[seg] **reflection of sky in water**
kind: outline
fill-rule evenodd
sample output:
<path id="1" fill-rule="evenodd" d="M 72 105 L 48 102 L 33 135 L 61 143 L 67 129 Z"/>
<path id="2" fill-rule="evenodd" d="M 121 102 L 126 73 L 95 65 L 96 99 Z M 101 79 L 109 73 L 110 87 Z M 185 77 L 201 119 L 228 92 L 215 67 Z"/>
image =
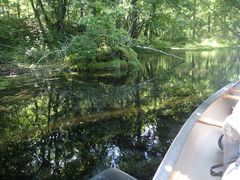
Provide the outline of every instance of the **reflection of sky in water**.
<path id="1" fill-rule="evenodd" d="M 146 147 L 148 151 L 145 151 L 144 153 L 145 157 L 147 160 L 151 160 L 151 155 L 149 153 L 156 144 L 159 144 L 159 138 L 156 134 L 156 125 L 146 125 L 144 128 L 144 130 L 141 136 L 144 138 L 145 137 L 147 137 L 148 140 L 146 144 Z M 157 152 L 156 156 L 160 158 L 163 155 L 159 152 Z"/>
<path id="2" fill-rule="evenodd" d="M 106 156 L 110 157 L 111 161 L 110 163 L 110 167 L 117 168 L 119 168 L 117 164 L 118 164 L 120 155 L 121 151 L 120 153 L 120 148 L 114 145 L 112 145 L 112 146 L 108 148 L 108 155 Z"/>

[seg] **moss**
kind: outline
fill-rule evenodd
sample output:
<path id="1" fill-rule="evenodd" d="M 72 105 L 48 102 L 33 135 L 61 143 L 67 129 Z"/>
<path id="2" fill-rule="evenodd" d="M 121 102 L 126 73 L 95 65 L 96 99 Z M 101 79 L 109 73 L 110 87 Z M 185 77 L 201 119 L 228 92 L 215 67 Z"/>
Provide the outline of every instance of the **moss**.
<path id="1" fill-rule="evenodd" d="M 135 61 L 130 61 L 128 62 L 128 66 L 133 68 L 138 69 L 141 67 L 141 63 L 137 60 L 133 60 Z"/>
<path id="2" fill-rule="evenodd" d="M 137 54 L 132 48 L 121 46 L 118 46 L 112 50 L 115 51 L 119 53 L 123 56 L 129 61 L 133 61 L 137 60 Z"/>
<path id="3" fill-rule="evenodd" d="M 113 47 L 112 51 L 115 56 L 110 60 L 106 61 L 102 60 L 103 61 L 99 61 L 95 60 L 90 62 L 86 59 L 87 60 L 79 60 L 76 55 L 77 54 L 72 54 L 66 57 L 65 58 L 64 63 L 69 65 L 71 66 L 73 70 L 77 70 L 77 71 L 81 70 L 92 71 L 114 70 L 135 69 L 140 69 L 141 65 L 139 61 L 137 59 L 137 54 L 133 49 L 121 46 L 118 46 L 114 48 Z"/>
<path id="4" fill-rule="evenodd" d="M 113 61 L 105 62 L 101 62 L 95 63 L 90 66 L 92 68 L 90 69 L 98 70 L 102 70 L 107 69 L 105 70 L 120 69 L 121 67 L 121 61 L 117 60 L 111 60 Z"/>
<path id="5" fill-rule="evenodd" d="M 100 62 L 92 64 L 88 67 L 88 69 L 93 70 L 108 70 L 127 69 L 132 68 L 130 69 L 134 68 L 135 69 L 140 67 L 140 64 L 138 60 L 132 61 L 125 61 L 118 59 L 114 59 L 114 60 L 106 62 Z"/>

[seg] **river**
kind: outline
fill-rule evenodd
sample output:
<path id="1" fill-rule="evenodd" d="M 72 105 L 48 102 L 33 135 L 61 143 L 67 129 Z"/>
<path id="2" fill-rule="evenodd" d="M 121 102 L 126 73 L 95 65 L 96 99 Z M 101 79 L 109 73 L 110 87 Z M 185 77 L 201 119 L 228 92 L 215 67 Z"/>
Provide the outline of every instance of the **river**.
<path id="1" fill-rule="evenodd" d="M 151 179 L 170 145 L 180 128 L 193 111 L 209 96 L 217 90 L 231 81 L 238 79 L 240 75 L 240 62 L 239 49 L 223 49 L 204 51 L 189 51 L 177 50 L 169 52 L 181 57 L 184 61 L 175 57 L 145 51 L 138 54 L 142 66 L 141 70 L 122 73 L 120 71 L 115 73 L 109 72 L 70 73 L 61 71 L 61 66 L 43 65 L 33 71 L 17 76 L 0 76 L 0 176 L 4 179 L 14 178 L 33 179 L 88 179 L 103 170 L 111 166 L 117 167 L 135 177 L 139 179 Z"/>

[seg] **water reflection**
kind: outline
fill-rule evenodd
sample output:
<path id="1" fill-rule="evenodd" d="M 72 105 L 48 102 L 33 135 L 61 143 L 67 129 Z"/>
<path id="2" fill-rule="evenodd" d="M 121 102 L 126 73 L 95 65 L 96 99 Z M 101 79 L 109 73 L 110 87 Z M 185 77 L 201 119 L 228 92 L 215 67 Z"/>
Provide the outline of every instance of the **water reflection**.
<path id="1" fill-rule="evenodd" d="M 14 78 L 1 77 L 0 82 L 1 86 L 0 91 L 0 118 L 0 176 L 4 178 L 12 178 L 39 179 L 56 178 L 65 179 L 69 178 L 87 179 L 104 169 L 113 166 L 117 166 L 124 171 L 140 179 L 151 179 L 159 164 L 176 134 L 186 119 L 203 100 L 215 91 L 230 81 L 239 78 L 239 51 L 236 49 L 226 50 L 190 52 L 178 51 L 174 53 L 187 60 L 183 62 L 174 58 L 145 52 L 139 55 L 143 65 L 141 72 L 129 72 L 122 74 L 101 73 L 80 75 L 56 72 L 51 69 L 40 70 Z"/>

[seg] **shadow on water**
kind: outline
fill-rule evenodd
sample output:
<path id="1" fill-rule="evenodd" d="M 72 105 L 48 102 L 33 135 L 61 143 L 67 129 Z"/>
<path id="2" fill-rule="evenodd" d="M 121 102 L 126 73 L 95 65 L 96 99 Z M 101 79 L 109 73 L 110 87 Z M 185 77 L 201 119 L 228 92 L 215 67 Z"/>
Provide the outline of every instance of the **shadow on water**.
<path id="1" fill-rule="evenodd" d="M 173 52 L 187 61 L 183 62 L 172 57 L 155 53 L 143 52 L 139 55 L 142 65 L 142 72 L 128 72 L 122 75 L 114 75 L 109 72 L 80 75 L 55 72 L 51 69 L 39 70 L 32 73 L 14 77 L 0 77 L 0 118 L 0 176 L 6 179 L 13 178 L 38 179 L 58 178 L 63 179 L 88 179 L 97 173 L 111 166 L 117 166 L 122 170 L 140 179 L 151 179 L 173 139 L 187 118 L 201 102 L 218 89 L 233 80 L 239 78 L 240 67 L 239 49 L 225 49 L 223 50 L 188 52 L 182 51 Z"/>

